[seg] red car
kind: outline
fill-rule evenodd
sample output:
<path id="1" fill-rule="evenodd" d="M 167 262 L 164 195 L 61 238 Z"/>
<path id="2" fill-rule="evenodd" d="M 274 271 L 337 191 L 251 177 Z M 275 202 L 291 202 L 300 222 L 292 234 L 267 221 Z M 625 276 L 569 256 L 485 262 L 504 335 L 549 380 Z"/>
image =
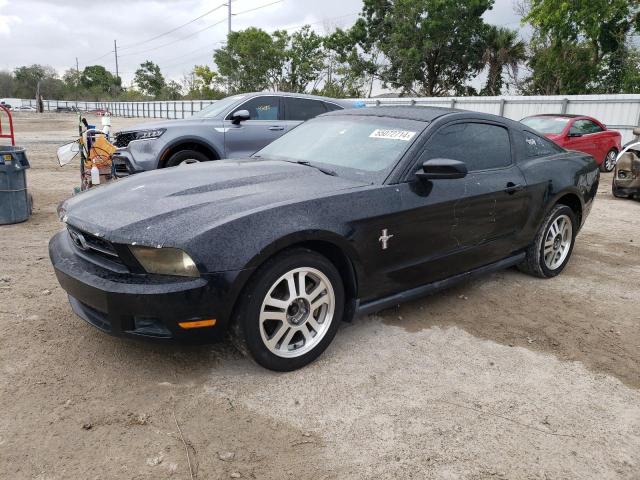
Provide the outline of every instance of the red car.
<path id="1" fill-rule="evenodd" d="M 614 169 L 617 155 L 621 148 L 621 134 L 616 131 L 607 129 L 605 125 L 592 117 L 580 115 L 546 114 L 527 117 L 520 122 L 541 133 L 565 149 L 581 151 L 594 157 L 602 172 L 609 172 Z"/>

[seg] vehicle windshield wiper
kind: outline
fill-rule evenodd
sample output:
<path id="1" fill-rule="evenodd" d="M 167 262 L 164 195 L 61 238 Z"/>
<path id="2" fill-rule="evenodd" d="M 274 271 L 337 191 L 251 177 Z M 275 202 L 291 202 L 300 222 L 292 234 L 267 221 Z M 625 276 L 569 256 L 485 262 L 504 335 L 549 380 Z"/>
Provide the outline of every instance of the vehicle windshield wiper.
<path id="1" fill-rule="evenodd" d="M 316 169 L 327 175 L 333 176 L 337 176 L 337 174 L 335 171 L 315 165 L 312 164 L 308 161 L 296 160 L 298 161 L 290 161 L 297 164 L 311 167 Z"/>

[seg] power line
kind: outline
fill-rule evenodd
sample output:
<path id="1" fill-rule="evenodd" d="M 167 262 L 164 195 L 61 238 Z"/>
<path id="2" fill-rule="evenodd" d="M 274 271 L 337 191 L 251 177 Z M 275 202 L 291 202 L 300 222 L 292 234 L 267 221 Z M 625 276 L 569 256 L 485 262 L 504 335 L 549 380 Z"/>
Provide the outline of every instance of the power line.
<path id="1" fill-rule="evenodd" d="M 225 2 L 199 16 L 179 26 L 148 39 L 143 41 L 119 47 L 121 50 L 128 49 L 137 46 L 145 44 L 167 35 L 176 31 L 195 22 L 227 5 Z"/>
<path id="2" fill-rule="evenodd" d="M 294 31 L 305 26 L 310 25 L 314 25 L 330 21 L 344 18 L 359 14 L 360 12 L 351 13 L 334 17 L 325 18 L 319 21 L 313 22 L 307 22 L 307 23 L 291 27 L 285 29 L 289 32 Z M 174 66 L 178 66 L 189 62 L 191 60 L 185 60 L 175 63 L 161 65 L 165 68 L 169 68 Z M 207 46 L 201 47 L 199 49 L 193 50 L 186 55 L 190 55 L 204 49 L 211 48 L 208 44 Z M 167 60 L 170 62 L 179 58 L 183 59 L 185 55 L 180 55 L 182 56 L 171 58 L 173 59 Z M 237 15 L 247 12 L 244 12 L 239 12 Z M 215 42 L 221 44 L 225 42 Z M 279 29 L 275 29 L 270 32 L 272 32 Z M 211 49 L 212 52 L 216 49 Z M 278 1 L 273 3 L 279 3 Z M 269 5 L 265 5 L 264 7 Z"/>
<path id="3" fill-rule="evenodd" d="M 157 50 L 174 44 L 188 39 L 203 32 L 216 26 L 227 21 L 227 19 L 225 18 L 193 33 L 181 38 L 158 46 L 136 52 L 126 54 L 120 56 L 123 57 L 133 56 L 137 55 Z"/>
<path id="4" fill-rule="evenodd" d="M 264 8 L 283 2 L 285 0 L 277 0 L 277 1 L 257 7 L 242 11 L 237 13 L 233 13 L 232 16 L 235 16 L 240 15 L 258 10 Z"/>
<path id="5" fill-rule="evenodd" d="M 154 47 L 136 52 L 134 52 L 118 56 L 121 58 L 125 57 L 138 55 L 146 53 L 170 46 L 174 44 L 188 39 L 203 32 L 223 23 L 228 21 L 228 19 L 223 19 L 188 35 L 179 39 Z M 239 12 L 233 15 L 235 16 L 240 15 L 254 11 L 271 6 L 275 4 L 283 2 L 285 0 L 277 0 L 277 1 L 247 10 Z"/>

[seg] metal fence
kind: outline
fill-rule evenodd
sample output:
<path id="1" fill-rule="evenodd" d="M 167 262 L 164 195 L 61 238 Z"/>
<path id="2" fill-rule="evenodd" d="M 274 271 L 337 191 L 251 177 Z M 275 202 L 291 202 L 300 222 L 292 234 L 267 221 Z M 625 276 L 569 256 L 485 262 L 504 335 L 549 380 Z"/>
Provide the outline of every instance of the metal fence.
<path id="1" fill-rule="evenodd" d="M 133 102 L 99 102 L 51 100 L 45 100 L 43 106 L 46 112 L 66 111 L 69 109 L 76 109 L 83 112 L 102 111 L 107 111 L 113 116 L 127 117 L 132 118 L 148 118 L 179 119 L 186 118 L 190 116 L 215 102 L 215 100 L 189 100 L 167 101 Z M 23 107 L 36 107 L 36 100 L 21 100 Z"/>
<path id="2" fill-rule="evenodd" d="M 621 131 L 625 143 L 633 138 L 632 129 L 640 125 L 640 95 L 625 94 L 620 95 L 537 96 L 463 97 L 380 98 L 376 99 L 362 99 L 368 106 L 383 105 L 422 105 L 451 107 L 500 115 L 511 119 L 518 120 L 530 115 L 545 113 L 561 113 L 590 115 L 600 120 L 610 128 Z M 59 108 L 76 108 L 82 111 L 105 110 L 116 116 L 142 118 L 158 118 L 173 119 L 186 118 L 215 102 L 210 100 L 159 101 L 151 102 L 84 102 L 45 100 L 44 105 L 45 111 L 55 111 Z M 35 100 L 22 100 L 23 105 L 35 106 Z"/>

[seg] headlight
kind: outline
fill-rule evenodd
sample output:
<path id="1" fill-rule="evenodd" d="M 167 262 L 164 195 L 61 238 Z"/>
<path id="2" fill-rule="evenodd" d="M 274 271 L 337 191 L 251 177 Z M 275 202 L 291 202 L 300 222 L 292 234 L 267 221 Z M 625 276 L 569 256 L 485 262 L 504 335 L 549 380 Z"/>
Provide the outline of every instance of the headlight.
<path id="1" fill-rule="evenodd" d="M 200 274 L 195 264 L 189 255 L 185 252 L 179 249 L 173 248 L 156 248 L 130 245 L 129 248 L 132 253 L 145 270 L 149 273 L 167 275 L 172 275 L 192 277 L 199 277 Z"/>
<path id="2" fill-rule="evenodd" d="M 160 137 L 166 130 L 167 129 L 161 128 L 160 129 L 144 130 L 143 130 L 136 132 L 136 138 L 137 140 L 144 139 L 152 139 Z"/>

